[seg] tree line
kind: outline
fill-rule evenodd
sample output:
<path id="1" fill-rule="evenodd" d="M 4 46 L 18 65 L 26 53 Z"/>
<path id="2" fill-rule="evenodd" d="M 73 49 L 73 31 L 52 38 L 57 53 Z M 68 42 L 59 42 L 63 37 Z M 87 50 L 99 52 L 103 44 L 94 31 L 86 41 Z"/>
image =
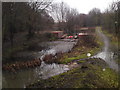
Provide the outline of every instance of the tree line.
<path id="1" fill-rule="evenodd" d="M 120 1 L 115 1 L 117 2 L 114 2 L 110 5 L 109 6 L 104 12 L 101 12 L 99 8 L 94 8 L 91 10 L 90 10 L 88 14 L 81 14 L 75 9 L 71 8 L 63 2 L 59 3 L 54 5 L 54 11 L 55 16 L 54 16 L 58 22 L 59 26 L 61 30 L 65 30 L 69 32 L 66 33 L 73 33 L 74 30 L 76 26 L 81 27 L 90 27 L 101 26 L 106 30 L 111 33 L 116 34 L 119 32 L 120 28 Z"/>
<path id="2" fill-rule="evenodd" d="M 37 32 L 38 30 L 42 30 L 46 28 L 50 28 L 51 26 L 54 22 L 53 18 L 48 14 L 46 10 L 48 9 L 52 2 L 52 0 L 49 0 L 49 2 L 44 0 L 40 1 L 42 2 L 3 2 L 2 5 L 2 27 L 3 35 L 2 33 L 3 37 L 3 42 L 6 41 L 11 41 L 11 44 L 13 44 L 13 39 L 15 34 L 21 32 L 28 32 L 28 39 L 32 37 L 36 31 Z"/>
<path id="3" fill-rule="evenodd" d="M 53 27 L 53 25 L 57 23 L 58 29 L 58 30 L 62 30 L 70 34 L 74 33 L 74 29 L 77 27 L 88 27 L 101 26 L 107 30 L 111 33 L 117 34 L 119 32 L 120 28 L 120 1 L 113 2 L 110 6 L 105 12 L 101 12 L 100 9 L 96 8 L 92 9 L 88 14 L 80 14 L 76 9 L 72 8 L 70 8 L 67 4 L 63 2 L 57 3 L 53 3 L 53 0 L 41 0 L 38 2 L 3 2 L 2 5 L 2 15 L 3 21 L 2 19 L 3 25 L 2 23 L 3 35 L 3 41 L 10 40 L 12 46 L 13 42 L 14 35 L 15 33 L 24 32 L 28 32 L 28 37 L 26 38 L 30 39 L 34 34 L 36 32 L 42 31 Z"/>
<path id="4" fill-rule="evenodd" d="M 2 38 L 3 44 L 2 42 L 3 48 L 2 47 L 3 54 L 2 52 L 4 61 L 9 62 L 6 60 L 13 61 L 11 60 L 16 60 L 16 57 L 19 52 L 21 52 L 33 50 L 40 50 L 45 47 L 40 47 L 39 44 L 42 41 L 48 40 L 48 38 L 52 37 L 48 34 L 39 34 L 39 32 L 42 32 L 50 30 L 61 30 L 70 35 L 76 34 L 76 29 L 82 27 L 91 27 L 102 26 L 103 28 L 109 32 L 115 34 L 113 35 L 118 35 L 118 34 L 120 30 L 120 1 L 113 2 L 110 6 L 111 7 L 107 8 L 104 12 L 99 11 L 101 10 L 97 8 L 92 8 L 94 9 L 90 10 L 88 14 L 82 14 L 77 11 L 78 10 L 70 7 L 70 6 L 63 2 L 56 3 L 52 0 L 39 0 L 39 2 L 2 2 Z M 54 27 L 58 26 L 57 27 L 57 28 Z M 47 36 L 47 40 L 46 38 Z"/>

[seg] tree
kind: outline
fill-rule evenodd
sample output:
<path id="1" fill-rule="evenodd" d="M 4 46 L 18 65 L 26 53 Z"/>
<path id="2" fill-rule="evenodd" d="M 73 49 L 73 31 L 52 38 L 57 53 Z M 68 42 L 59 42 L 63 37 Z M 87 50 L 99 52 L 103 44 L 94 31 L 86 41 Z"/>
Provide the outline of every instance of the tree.
<path id="1" fill-rule="evenodd" d="M 51 14 L 56 22 L 58 23 L 59 30 L 65 30 L 65 24 L 67 17 L 67 12 L 68 12 L 70 8 L 69 7 L 66 3 L 62 2 L 60 3 L 54 3 L 52 6 L 52 10 Z"/>
<path id="2" fill-rule="evenodd" d="M 66 21 L 66 27 L 67 33 L 72 34 L 75 32 L 75 27 L 77 24 L 78 20 L 77 19 L 78 13 L 76 9 L 71 8 L 67 13 L 66 18 L 67 18 Z"/>
<path id="3" fill-rule="evenodd" d="M 88 26 L 100 26 L 101 24 L 101 13 L 100 9 L 96 8 L 95 8 L 91 10 L 88 15 Z"/>
<path id="4" fill-rule="evenodd" d="M 46 14 L 46 11 L 52 3 L 53 0 L 39 0 L 39 3 L 38 0 L 37 0 L 33 2 L 29 2 L 28 5 L 29 5 L 31 9 L 29 9 L 29 16 L 28 21 L 29 19 L 28 24 L 29 29 L 28 34 L 28 35 L 30 39 L 34 34 L 34 33 L 37 28 L 38 27 L 40 28 L 40 31 L 43 27 L 42 26 L 43 21 L 42 18 L 43 14 Z M 39 16 L 39 24 L 41 24 L 41 26 L 38 26 L 38 25 L 38 21 L 37 23 L 38 18 Z"/>
<path id="5" fill-rule="evenodd" d="M 119 33 L 120 29 L 120 1 L 115 1 L 117 2 L 113 2 L 111 6 L 111 11 L 113 11 L 115 19 L 114 20 L 115 25 L 116 35 Z"/>
<path id="6" fill-rule="evenodd" d="M 40 2 L 18 2 L 20 3 L 16 2 L 3 2 L 3 6 L 2 8 L 3 14 L 2 12 L 3 20 L 3 43 L 6 40 L 11 41 L 11 47 L 13 44 L 14 34 L 20 32 L 26 32 L 27 30 L 29 38 L 33 36 L 36 30 L 39 30 L 37 31 L 44 29 L 45 26 L 53 25 L 51 24 L 54 22 L 50 15 L 49 14 L 49 13 L 45 10 L 49 8 L 48 7 L 52 2 L 45 1 L 47 2 L 43 1 L 43 0 Z M 51 1 L 53 0 L 48 0 Z M 42 4 L 39 4 L 40 3 Z M 45 5 L 42 5 L 43 4 Z"/>
<path id="7" fill-rule="evenodd" d="M 53 24 L 54 22 L 52 18 L 49 14 L 47 9 L 51 2 L 45 3 L 45 1 L 43 1 L 44 3 L 44 5 L 42 5 L 38 6 L 38 1 L 37 3 L 33 2 L 3 2 L 2 5 L 2 31 L 3 51 L 3 55 L 4 59 L 12 58 L 14 61 L 13 57 L 14 59 L 15 54 L 19 52 L 20 51 L 24 50 L 31 46 L 31 41 L 33 45 L 35 45 L 34 43 L 38 42 L 39 39 L 37 38 L 40 37 L 36 34 L 33 34 L 40 30 L 44 30 Z M 31 39 L 30 41 L 27 39 Z M 37 35 L 39 37 L 36 37 Z M 25 37 L 28 36 L 27 38 Z M 33 3 L 33 7 L 32 5 Z M 35 37 L 33 37 L 34 35 Z M 33 40 L 34 38 L 34 42 Z"/>
<path id="8" fill-rule="evenodd" d="M 103 19 L 102 18 L 103 23 L 102 21 L 102 25 L 107 31 L 108 29 L 108 32 L 112 33 L 117 35 L 120 30 L 120 1 L 116 1 L 118 2 L 113 2 L 110 6 L 102 15 Z"/>
<path id="9" fill-rule="evenodd" d="M 78 14 L 77 17 L 76 21 L 77 19 L 77 26 L 82 27 L 86 27 L 87 25 L 87 15 L 85 14 Z"/>
<path id="10" fill-rule="evenodd" d="M 16 16 L 16 3 L 10 2 L 6 3 L 3 3 L 3 8 L 4 6 L 3 11 L 3 34 L 4 36 L 6 32 L 8 36 L 9 34 L 11 45 L 12 48 L 13 46 L 13 41 L 15 30 L 15 25 L 14 24 Z M 4 39 L 6 38 L 4 37 L 3 37 Z M 5 12 L 6 11 L 8 12 Z M 9 31 L 8 32 L 8 30 L 9 30 Z"/>

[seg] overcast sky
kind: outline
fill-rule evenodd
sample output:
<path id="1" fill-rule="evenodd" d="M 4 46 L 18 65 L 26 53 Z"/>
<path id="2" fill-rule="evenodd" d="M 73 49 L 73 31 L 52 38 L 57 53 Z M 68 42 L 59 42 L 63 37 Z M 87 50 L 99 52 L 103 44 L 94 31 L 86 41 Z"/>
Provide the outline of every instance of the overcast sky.
<path id="1" fill-rule="evenodd" d="M 117 1 L 115 0 L 54 0 L 57 1 L 61 1 L 66 2 L 71 8 L 75 8 L 80 12 L 78 13 L 83 13 L 88 14 L 88 13 L 91 9 L 95 8 L 95 7 L 100 9 L 102 12 L 114 1 Z"/>

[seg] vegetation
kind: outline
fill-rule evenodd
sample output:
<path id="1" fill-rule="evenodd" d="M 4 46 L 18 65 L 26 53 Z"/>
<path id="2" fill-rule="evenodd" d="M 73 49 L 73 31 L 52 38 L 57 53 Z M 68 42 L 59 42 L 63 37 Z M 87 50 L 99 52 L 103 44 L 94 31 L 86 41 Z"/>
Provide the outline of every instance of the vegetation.
<path id="1" fill-rule="evenodd" d="M 105 34 L 106 35 L 110 38 L 111 43 L 115 46 L 118 47 L 118 42 L 119 44 L 118 40 L 118 37 L 113 34 L 111 34 L 108 32 L 104 30 L 103 31 Z"/>
<path id="2" fill-rule="evenodd" d="M 113 45 L 116 47 L 119 41 L 118 38 L 120 38 L 119 32 L 120 30 L 120 1 L 113 2 L 110 6 L 105 12 L 101 12 L 99 8 L 94 8 L 87 14 L 80 14 L 76 9 L 69 7 L 66 3 L 62 2 L 58 3 L 53 2 L 53 0 L 39 0 L 39 2 L 35 1 L 36 2 L 3 2 L 2 5 L 2 39 L 3 43 L 2 52 L 2 57 L 3 61 L 2 63 L 7 65 L 8 66 L 3 65 L 3 70 L 6 70 L 14 72 L 21 68 L 35 67 L 40 65 L 41 61 L 37 59 L 30 60 L 29 58 L 33 58 L 31 54 L 29 55 L 28 55 L 27 59 L 22 57 L 19 53 L 25 54 L 23 53 L 27 52 L 27 54 L 28 54 L 32 52 L 37 52 L 44 49 L 44 47 L 40 46 L 41 42 L 46 41 L 51 41 L 56 40 L 58 39 L 54 37 L 49 33 L 47 32 L 54 30 L 59 30 L 64 31 L 65 34 L 72 35 L 76 35 L 78 29 L 79 31 L 81 27 L 93 27 L 100 26 L 106 31 L 102 31 L 110 37 Z M 67 53 L 62 54 L 58 55 L 58 56 L 57 60 L 55 57 L 53 61 L 52 61 L 53 55 L 47 55 L 44 59 L 48 60 L 50 58 L 52 62 L 56 62 L 63 64 L 73 64 L 73 60 L 74 62 L 75 60 L 78 66 L 75 68 L 69 71 L 45 80 L 42 79 L 35 83 L 27 86 L 27 87 L 48 88 L 118 88 L 118 77 L 116 72 L 109 68 L 103 60 L 94 58 L 92 59 L 85 59 L 88 58 L 87 53 L 91 53 L 89 54 L 94 55 L 99 51 L 100 51 L 103 44 L 99 39 L 97 36 L 93 35 L 94 36 L 89 35 L 84 37 L 79 38 L 78 43 L 72 50 Z M 84 59 L 86 60 L 81 60 L 77 61 L 78 59 Z M 18 58 L 21 62 L 17 62 Z M 17 64 L 13 64 L 13 62 L 15 63 Z M 25 60 L 26 62 L 22 61 Z"/>
<path id="3" fill-rule="evenodd" d="M 79 49 L 67 54 L 64 54 L 62 58 L 60 59 L 59 63 L 67 64 L 68 63 L 74 60 L 83 59 L 88 58 L 87 53 L 91 53 L 89 54 L 94 55 L 101 49 L 97 48 L 90 48 L 84 47 L 85 48 L 83 49 L 83 46 L 82 48 L 79 48 Z M 86 51 L 81 52 L 80 53 L 81 50 L 85 50 Z"/>
<path id="4" fill-rule="evenodd" d="M 102 31 L 110 38 L 111 43 L 111 47 L 115 47 L 113 49 L 115 49 L 115 51 L 114 53 L 116 57 L 115 59 L 116 63 L 120 64 L 119 51 L 120 47 L 119 42 L 119 40 L 117 36 L 106 31 Z M 117 50 L 116 51 L 116 49 L 117 49 Z M 114 50 L 113 50 L 113 51 L 114 51 Z"/>
<path id="5" fill-rule="evenodd" d="M 115 2 L 112 3 L 109 9 L 105 10 L 107 11 L 103 13 L 101 13 L 100 9 L 96 8 L 92 9 L 89 13 L 90 14 L 79 14 L 77 10 L 69 7 L 66 3 L 63 2 L 59 3 L 55 3 L 51 0 L 40 0 L 40 2 L 19 2 L 21 3 L 13 2 L 4 2 L 2 3 L 3 9 L 2 7 L 3 14 L 2 12 L 3 20 L 3 28 L 2 33 L 3 33 L 2 37 L 3 45 L 3 58 L 10 58 L 14 56 L 14 53 L 16 53 L 23 50 L 24 51 L 27 47 L 34 48 L 35 48 L 38 43 L 47 40 L 56 40 L 56 38 L 47 36 L 43 34 L 39 34 L 40 32 L 44 32 L 46 30 L 52 30 L 54 27 L 54 25 L 57 25 L 58 28 L 53 30 L 62 30 L 69 35 L 77 33 L 75 31 L 80 27 L 86 27 L 103 26 L 103 28 L 109 32 L 114 34 L 114 35 L 118 33 L 120 24 L 119 16 L 120 11 L 119 6 L 120 8 L 120 3 L 119 1 Z M 32 39 L 32 43 L 30 43 L 31 41 Z M 8 57 L 6 56 L 7 54 L 8 56 Z M 54 18 L 56 17 L 57 19 Z M 26 44 L 27 46 L 24 45 Z"/>
<path id="6" fill-rule="evenodd" d="M 109 6 L 111 7 L 107 9 L 105 13 L 103 13 L 103 20 L 104 20 L 102 25 L 105 29 L 106 30 L 110 33 L 116 35 L 116 36 L 120 36 L 118 33 L 120 29 L 120 19 L 119 21 L 120 15 L 119 17 L 120 11 L 120 1 L 116 1 L 118 2 L 114 2 Z"/>
<path id="7" fill-rule="evenodd" d="M 93 37 L 95 36 L 91 36 L 89 37 L 85 38 L 87 37 L 82 37 L 87 40 L 87 43 L 84 39 L 82 42 L 81 38 L 78 42 L 77 46 L 74 46 L 76 47 L 72 49 L 74 50 L 70 51 L 72 52 L 66 53 L 60 58 L 58 58 L 59 63 L 67 64 L 68 63 L 74 60 L 83 59 L 88 58 L 87 53 L 90 53 L 91 55 L 92 56 L 98 53 L 101 49 L 103 45 L 103 43 L 99 40 L 98 36 Z M 88 38 L 95 38 L 97 38 L 92 40 L 90 39 L 90 42 Z"/>
<path id="8" fill-rule="evenodd" d="M 34 88 L 32 87 L 37 88 L 118 88 L 118 77 L 116 72 L 109 68 L 106 67 L 108 67 L 104 61 L 97 59 L 90 59 L 90 60 L 82 62 L 80 64 L 78 68 L 75 68 L 69 71 L 56 76 L 54 76 L 48 79 L 44 80 L 37 80 L 39 81 L 34 83 L 27 86 L 30 88 Z M 92 62 L 88 64 L 89 61 L 93 61 Z M 94 65 L 93 63 L 94 61 Z M 104 70 L 105 68 L 105 72 Z"/>
<path id="9" fill-rule="evenodd" d="M 2 15 L 3 19 L 2 28 L 3 28 L 2 32 L 3 50 L 3 64 L 6 59 L 8 61 L 6 62 L 12 61 L 16 58 L 13 57 L 19 52 L 29 50 L 33 50 L 33 51 L 37 49 L 42 48 L 38 46 L 39 42 L 40 42 L 44 41 L 42 39 L 46 40 L 48 38 L 43 35 L 38 34 L 38 32 L 48 28 L 51 28 L 51 24 L 52 26 L 54 22 L 52 18 L 46 11 L 50 6 L 52 2 L 52 0 L 49 0 L 49 2 L 45 0 L 43 1 L 41 0 L 42 4 L 39 2 L 5 2 L 2 3 L 2 11 L 3 11 Z M 43 4 L 45 5 L 42 5 Z"/>

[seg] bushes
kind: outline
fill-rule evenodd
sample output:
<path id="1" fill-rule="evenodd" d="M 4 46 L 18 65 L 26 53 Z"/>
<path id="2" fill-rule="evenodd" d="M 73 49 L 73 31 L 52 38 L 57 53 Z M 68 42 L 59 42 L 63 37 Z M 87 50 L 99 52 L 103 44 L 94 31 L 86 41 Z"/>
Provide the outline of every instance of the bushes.
<path id="1" fill-rule="evenodd" d="M 39 51 L 43 49 L 43 47 L 42 47 L 36 42 L 32 43 L 30 43 L 27 48 L 27 50 L 34 51 Z"/>
<path id="2" fill-rule="evenodd" d="M 52 41 L 56 40 L 57 38 L 58 37 L 51 33 L 45 33 L 45 38 L 46 36 L 47 40 Z"/>
<path id="3" fill-rule="evenodd" d="M 96 40 L 95 42 L 96 37 L 92 35 L 88 35 L 90 36 L 82 36 L 80 37 L 78 42 L 80 42 L 77 44 L 89 47 L 93 47 L 97 46 Z"/>

